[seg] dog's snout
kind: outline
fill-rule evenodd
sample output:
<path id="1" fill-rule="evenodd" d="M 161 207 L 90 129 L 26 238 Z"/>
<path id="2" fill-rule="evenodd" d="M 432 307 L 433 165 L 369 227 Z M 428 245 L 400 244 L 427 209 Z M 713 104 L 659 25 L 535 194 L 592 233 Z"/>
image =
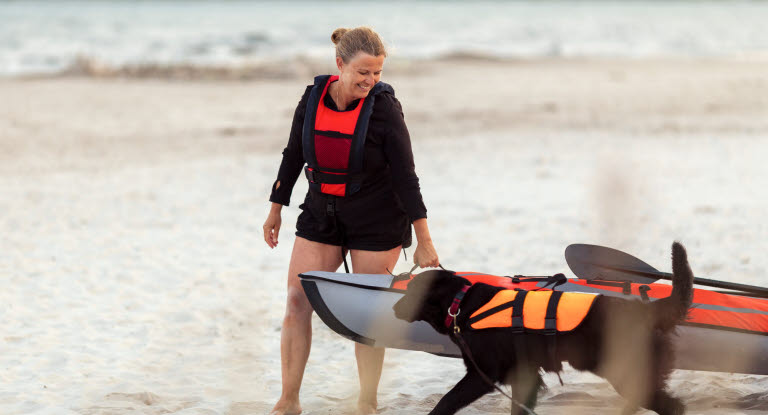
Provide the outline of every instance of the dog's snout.
<path id="1" fill-rule="evenodd" d="M 410 322 L 413 322 L 415 318 L 413 310 L 410 310 L 406 297 L 403 297 L 394 304 L 393 309 L 395 313 L 396 318 Z"/>

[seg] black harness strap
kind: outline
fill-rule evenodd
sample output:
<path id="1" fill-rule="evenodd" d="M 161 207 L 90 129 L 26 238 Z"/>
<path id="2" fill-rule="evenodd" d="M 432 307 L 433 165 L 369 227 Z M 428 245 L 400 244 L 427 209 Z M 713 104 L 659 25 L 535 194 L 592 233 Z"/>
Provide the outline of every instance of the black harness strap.
<path id="1" fill-rule="evenodd" d="M 342 247 L 342 258 L 345 270 L 345 271 L 348 275 L 350 273 L 348 265 L 346 258 L 347 250 L 343 245 Z"/>
<path id="2" fill-rule="evenodd" d="M 525 290 L 516 290 L 517 292 L 514 300 L 504 303 L 485 311 L 469 319 L 467 324 L 470 326 L 475 323 L 506 309 L 513 308 L 512 315 L 512 321 L 511 328 L 514 333 L 519 333 L 524 331 L 523 316 L 523 309 L 525 298 L 529 292 Z"/>
<path id="3" fill-rule="evenodd" d="M 334 184 L 345 184 L 348 180 L 349 174 L 335 174 L 325 173 L 309 167 L 305 166 L 304 170 L 307 180 L 311 183 L 315 184 L 319 183 Z"/>
<path id="4" fill-rule="evenodd" d="M 518 291 L 516 296 L 512 303 L 513 310 L 511 320 L 511 329 L 513 333 L 520 333 L 524 332 L 523 312 L 524 302 L 527 295 L 529 291 Z"/>
<path id="5" fill-rule="evenodd" d="M 537 288 L 537 290 L 539 289 L 546 288 L 552 285 L 551 289 L 554 291 L 557 287 L 567 282 L 567 278 L 564 274 L 560 273 L 559 273 L 552 276 L 547 280 L 547 285 L 546 283 L 543 287 Z"/>
<path id="6" fill-rule="evenodd" d="M 652 288 L 647 285 L 643 285 L 637 288 L 640 294 L 642 301 L 646 302 L 650 301 L 648 294 L 648 293 L 651 289 Z"/>
<path id="7" fill-rule="evenodd" d="M 552 335 L 556 334 L 557 328 L 556 320 L 557 316 L 557 309 L 560 299 L 564 293 L 560 291 L 553 291 L 548 302 L 545 317 L 545 330 L 544 334 L 548 335 Z"/>
<path id="8" fill-rule="evenodd" d="M 470 325 L 475 323 L 498 312 L 505 310 L 512 307 L 516 307 L 515 304 L 515 300 L 509 302 L 501 304 L 486 311 L 476 316 L 469 319 L 468 324 Z M 521 294 L 519 293 L 525 293 L 525 291 L 521 291 L 517 293 L 518 298 Z"/>
<path id="9" fill-rule="evenodd" d="M 327 198 L 326 211 L 326 215 L 334 218 L 334 222 L 336 227 L 339 231 L 342 236 L 341 247 L 341 255 L 346 273 L 350 273 L 348 265 L 346 258 L 347 251 L 346 244 L 346 233 L 341 223 L 338 219 L 337 211 L 336 206 L 336 197 L 328 194 Z"/>
<path id="10" fill-rule="evenodd" d="M 545 318 L 545 327 L 544 334 L 552 339 L 551 340 L 548 345 L 548 351 L 551 361 L 553 367 L 557 366 L 558 362 L 556 351 L 557 349 L 557 307 L 564 292 L 558 291 L 553 291 L 548 303 Z M 560 380 L 560 381 L 562 385 L 562 380 Z"/>

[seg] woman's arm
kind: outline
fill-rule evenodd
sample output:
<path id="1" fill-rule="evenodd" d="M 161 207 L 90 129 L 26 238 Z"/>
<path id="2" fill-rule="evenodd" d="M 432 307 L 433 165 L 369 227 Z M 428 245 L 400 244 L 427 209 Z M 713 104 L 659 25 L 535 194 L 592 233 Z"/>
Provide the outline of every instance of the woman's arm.
<path id="1" fill-rule="evenodd" d="M 309 94 L 311 86 L 306 89 L 295 110 L 290 132 L 288 143 L 282 153 L 282 159 L 276 180 L 273 185 L 269 200 L 288 207 L 292 190 L 297 180 L 301 173 L 304 163 L 303 154 L 302 137 L 304 118 Z"/>
<path id="2" fill-rule="evenodd" d="M 263 226 L 264 236 L 265 241 L 270 248 L 275 248 L 278 243 L 278 237 L 281 224 L 281 210 L 283 205 L 273 202 L 271 205 L 270 211 L 266 220 Z"/>
<path id="3" fill-rule="evenodd" d="M 381 94 L 381 106 L 377 108 L 380 112 L 377 117 L 385 124 L 386 128 L 382 129 L 383 139 L 383 148 L 391 173 L 393 189 L 403 204 L 411 222 L 427 217 L 427 210 L 420 191 L 419 179 L 415 171 L 415 165 L 409 132 L 407 128 L 399 101 L 389 94 Z M 375 103 L 379 106 L 379 99 Z"/>
<path id="4" fill-rule="evenodd" d="M 284 150 L 281 164 L 269 198 L 271 206 L 268 216 L 263 226 L 264 240 L 270 248 L 275 248 L 278 243 L 278 237 L 281 224 L 281 210 L 283 205 L 288 206 L 293 188 L 302 170 L 304 163 L 303 156 L 302 135 L 304 115 L 311 85 L 305 91 L 295 111 L 287 146 Z"/>
<path id="5" fill-rule="evenodd" d="M 417 247 L 413 255 L 414 263 L 418 265 L 422 268 L 431 267 L 436 267 L 440 265 L 439 258 L 431 238 L 428 227 L 426 217 L 413 222 L 414 229 L 416 234 L 417 242 Z"/>
<path id="6" fill-rule="evenodd" d="M 419 179 L 415 172 L 415 164 L 408 130 L 405 123 L 401 105 L 394 97 L 388 96 L 384 99 L 392 100 L 390 104 L 382 108 L 387 112 L 387 134 L 384 144 L 385 154 L 389 162 L 392 175 L 394 190 L 402 202 L 409 217 L 413 224 L 416 235 L 417 245 L 414 255 L 414 263 L 422 267 L 435 267 L 439 265 L 439 259 L 430 235 L 426 217 L 427 213 L 420 190 Z"/>

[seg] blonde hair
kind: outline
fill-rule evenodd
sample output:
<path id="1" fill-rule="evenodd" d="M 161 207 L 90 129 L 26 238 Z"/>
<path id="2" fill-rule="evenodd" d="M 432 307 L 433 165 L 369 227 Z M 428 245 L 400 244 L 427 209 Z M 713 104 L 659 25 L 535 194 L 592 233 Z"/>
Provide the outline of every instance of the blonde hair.
<path id="1" fill-rule="evenodd" d="M 369 27 L 358 27 L 353 29 L 342 28 L 338 28 L 332 33 L 331 40 L 336 46 L 336 57 L 341 57 L 344 62 L 348 62 L 359 52 L 363 52 L 373 56 L 387 56 L 387 52 L 379 35 Z"/>

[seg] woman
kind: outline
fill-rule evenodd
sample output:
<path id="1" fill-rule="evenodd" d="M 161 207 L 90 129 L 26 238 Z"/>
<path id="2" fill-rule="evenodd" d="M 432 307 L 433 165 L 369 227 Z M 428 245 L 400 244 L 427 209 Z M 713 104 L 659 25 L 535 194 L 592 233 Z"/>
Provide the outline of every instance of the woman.
<path id="1" fill-rule="evenodd" d="M 391 87 L 380 80 L 386 53 L 380 38 L 372 29 L 362 27 L 350 30 L 341 28 L 334 31 L 331 38 L 336 47 L 337 76 L 320 76 L 306 89 L 295 112 L 289 139 L 270 198 L 271 210 L 263 228 L 265 241 L 271 248 L 277 247 L 281 221 L 281 207 L 289 204 L 292 189 L 303 168 L 310 185 L 297 224 L 296 238 L 289 267 L 286 311 L 281 332 L 282 394 L 272 414 L 300 414 L 299 391 L 311 344 L 311 308 L 297 275 L 310 270 L 336 271 L 343 262 L 346 268 L 345 252 L 349 249 L 353 272 L 365 274 L 383 274 L 393 269 L 402 249 L 411 245 L 411 223 L 415 230 L 418 244 L 413 257 L 416 264 L 422 267 L 434 267 L 440 264 L 426 223 L 426 212 L 416 175 L 408 131 L 405 125 L 401 107 Z M 378 388 L 385 350 L 356 343 L 355 348 L 361 390 L 358 402 L 358 414 L 376 413 Z"/>

